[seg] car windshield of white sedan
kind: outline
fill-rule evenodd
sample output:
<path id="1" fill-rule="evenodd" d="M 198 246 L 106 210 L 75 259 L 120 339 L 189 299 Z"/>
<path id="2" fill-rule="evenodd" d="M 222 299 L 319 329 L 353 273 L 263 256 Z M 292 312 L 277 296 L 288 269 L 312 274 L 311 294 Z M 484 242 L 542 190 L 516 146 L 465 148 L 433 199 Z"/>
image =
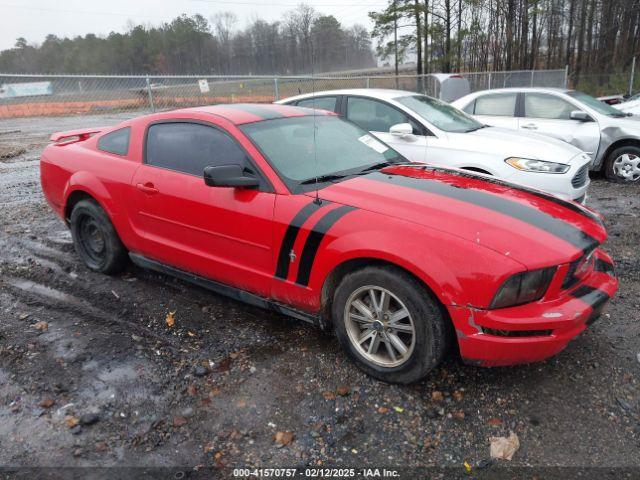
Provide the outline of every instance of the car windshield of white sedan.
<path id="1" fill-rule="evenodd" d="M 409 108 L 441 130 L 448 132 L 461 133 L 467 133 L 484 127 L 484 125 L 461 111 L 442 101 L 423 95 L 415 95 L 396 98 L 395 100 Z"/>
<path id="2" fill-rule="evenodd" d="M 599 113 L 610 116 L 615 117 L 622 117 L 627 116 L 620 111 L 601 101 L 589 95 L 579 91 L 569 91 L 567 95 L 595 110 Z"/>
<path id="3" fill-rule="evenodd" d="M 317 178 L 319 183 L 334 181 L 372 169 L 381 168 L 391 163 L 407 162 L 402 156 L 374 137 L 354 124 L 335 116 L 314 116 L 292 117 L 269 120 L 243 125 L 241 129 L 259 149 L 292 190 L 297 190 L 300 185 L 313 184 Z"/>

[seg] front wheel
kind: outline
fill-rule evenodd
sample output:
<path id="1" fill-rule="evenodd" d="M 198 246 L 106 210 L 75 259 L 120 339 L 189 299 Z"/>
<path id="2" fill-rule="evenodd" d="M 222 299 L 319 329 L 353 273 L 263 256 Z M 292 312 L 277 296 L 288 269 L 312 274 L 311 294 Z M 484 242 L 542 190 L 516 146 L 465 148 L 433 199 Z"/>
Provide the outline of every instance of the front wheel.
<path id="1" fill-rule="evenodd" d="M 640 180 L 640 147 L 634 146 L 625 146 L 616 149 L 610 154 L 606 160 L 605 167 L 605 176 L 610 180 L 619 183 L 632 183 Z"/>
<path id="2" fill-rule="evenodd" d="M 347 275 L 335 291 L 332 312 L 335 332 L 344 349 L 360 368 L 375 378 L 392 383 L 410 383 L 421 379 L 433 368 L 438 365 L 447 349 L 449 336 L 446 320 L 427 290 L 413 277 L 399 269 L 375 266 L 362 269 Z"/>

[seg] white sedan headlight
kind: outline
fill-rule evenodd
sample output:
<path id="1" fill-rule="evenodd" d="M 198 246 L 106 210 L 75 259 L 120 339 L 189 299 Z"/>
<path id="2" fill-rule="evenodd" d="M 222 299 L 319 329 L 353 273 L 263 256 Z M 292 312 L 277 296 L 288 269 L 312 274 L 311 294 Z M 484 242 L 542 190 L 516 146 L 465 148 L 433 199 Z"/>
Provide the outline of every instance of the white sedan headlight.
<path id="1" fill-rule="evenodd" d="M 570 169 L 569 165 L 558 163 L 515 157 L 510 157 L 504 160 L 509 165 L 519 170 L 540 173 L 560 174 L 565 173 Z"/>

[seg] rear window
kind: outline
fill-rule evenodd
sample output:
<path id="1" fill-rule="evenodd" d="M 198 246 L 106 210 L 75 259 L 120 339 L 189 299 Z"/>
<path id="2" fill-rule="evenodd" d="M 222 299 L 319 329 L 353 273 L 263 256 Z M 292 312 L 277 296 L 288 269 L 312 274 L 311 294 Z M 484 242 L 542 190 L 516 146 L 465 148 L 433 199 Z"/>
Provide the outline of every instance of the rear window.
<path id="1" fill-rule="evenodd" d="M 110 153 L 124 156 L 127 155 L 129 147 L 131 127 L 126 127 L 107 134 L 99 138 L 98 143 L 98 149 Z"/>

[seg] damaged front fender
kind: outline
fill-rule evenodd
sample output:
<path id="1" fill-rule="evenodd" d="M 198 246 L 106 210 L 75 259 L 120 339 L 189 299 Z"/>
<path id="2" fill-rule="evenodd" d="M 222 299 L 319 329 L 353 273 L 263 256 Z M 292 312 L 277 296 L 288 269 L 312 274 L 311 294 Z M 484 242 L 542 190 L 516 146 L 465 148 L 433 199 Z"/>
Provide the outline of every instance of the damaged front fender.
<path id="1" fill-rule="evenodd" d="M 607 124 L 601 125 L 600 140 L 598 151 L 593 164 L 592 169 L 597 171 L 601 169 L 608 155 L 613 149 L 631 142 L 636 142 L 640 146 L 640 117 L 629 117 L 621 119 L 610 119 L 618 121 L 607 121 Z"/>

